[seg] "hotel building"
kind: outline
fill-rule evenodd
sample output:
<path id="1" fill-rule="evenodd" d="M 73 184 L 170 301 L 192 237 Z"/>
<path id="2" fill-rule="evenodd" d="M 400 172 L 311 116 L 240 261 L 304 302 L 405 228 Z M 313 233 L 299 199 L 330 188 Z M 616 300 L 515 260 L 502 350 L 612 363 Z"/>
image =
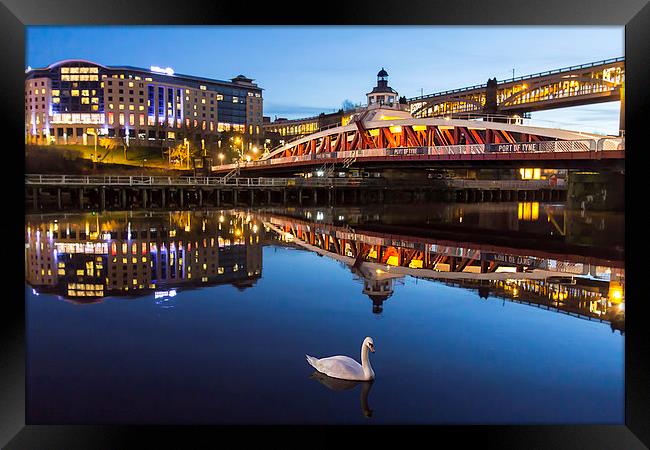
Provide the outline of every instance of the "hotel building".
<path id="1" fill-rule="evenodd" d="M 207 147 L 218 142 L 220 132 L 231 131 L 242 133 L 245 141 L 251 145 L 258 145 L 262 137 L 262 90 L 250 78 L 240 75 L 227 81 L 177 74 L 170 68 L 151 67 L 149 70 L 130 66 L 107 66 L 84 60 L 64 60 L 44 68 L 27 70 L 25 82 L 25 131 L 27 143 L 36 145 L 59 144 L 94 145 L 95 136 L 119 139 L 130 145 L 170 147 L 186 140 Z"/>

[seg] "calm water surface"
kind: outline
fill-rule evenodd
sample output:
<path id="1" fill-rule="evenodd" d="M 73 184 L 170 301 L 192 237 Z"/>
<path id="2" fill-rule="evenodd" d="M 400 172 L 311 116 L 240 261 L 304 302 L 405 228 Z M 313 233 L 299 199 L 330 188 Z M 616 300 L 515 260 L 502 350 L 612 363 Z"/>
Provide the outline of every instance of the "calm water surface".
<path id="1" fill-rule="evenodd" d="M 472 205 L 418 205 L 414 207 L 235 210 L 50 215 L 26 216 L 27 386 L 29 423 L 624 423 L 624 280 L 622 215 L 568 212 L 560 205 L 511 203 Z M 363 337 L 372 335 L 377 350 L 370 358 L 377 377 L 373 383 L 344 382 L 319 375 L 305 362 L 305 353 L 320 357 L 342 354 L 358 359 Z"/>

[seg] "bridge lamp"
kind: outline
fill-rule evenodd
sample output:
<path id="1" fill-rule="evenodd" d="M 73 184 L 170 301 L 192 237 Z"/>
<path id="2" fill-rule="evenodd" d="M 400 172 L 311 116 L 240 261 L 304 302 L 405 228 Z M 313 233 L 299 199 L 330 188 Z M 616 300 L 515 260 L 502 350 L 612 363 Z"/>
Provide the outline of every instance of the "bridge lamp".
<path id="1" fill-rule="evenodd" d="M 325 174 L 324 173 L 323 171 L 317 171 L 317 176 L 321 177 Z"/>
<path id="2" fill-rule="evenodd" d="M 223 153 L 219 153 L 218 157 L 220 161 L 220 164 L 223 164 L 224 155 Z"/>
<path id="3" fill-rule="evenodd" d="M 255 145 L 252 149 L 253 153 L 256 154 L 258 153 L 258 149 Z"/>
<path id="4" fill-rule="evenodd" d="M 251 161 L 251 159 L 250 155 L 246 155 L 246 161 L 249 162 Z"/>

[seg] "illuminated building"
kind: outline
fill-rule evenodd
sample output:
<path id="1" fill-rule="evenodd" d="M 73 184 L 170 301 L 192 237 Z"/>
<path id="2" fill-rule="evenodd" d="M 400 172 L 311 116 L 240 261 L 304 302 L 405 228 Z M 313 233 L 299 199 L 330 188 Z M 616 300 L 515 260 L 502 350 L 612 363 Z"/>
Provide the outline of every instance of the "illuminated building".
<path id="1" fill-rule="evenodd" d="M 271 141 L 274 146 L 284 141 L 290 140 L 296 137 L 313 133 L 324 127 L 336 125 L 340 125 L 345 115 L 342 109 L 336 112 L 327 114 L 323 113 L 317 116 L 310 117 L 291 120 L 284 118 L 278 118 L 271 123 L 266 117 L 263 126 L 265 137 Z"/>
<path id="2" fill-rule="evenodd" d="M 242 133 L 248 141 L 258 143 L 262 135 L 262 90 L 250 78 L 240 75 L 228 81 L 217 80 L 175 73 L 171 68 L 152 67 L 148 69 L 126 66 L 107 66 L 84 60 L 64 60 L 43 68 L 27 70 L 25 82 L 25 121 L 26 143 L 39 145 L 54 144 L 93 145 L 96 137 L 114 138 L 129 145 L 170 147 L 185 140 L 216 145 L 219 132 L 232 131 Z"/>

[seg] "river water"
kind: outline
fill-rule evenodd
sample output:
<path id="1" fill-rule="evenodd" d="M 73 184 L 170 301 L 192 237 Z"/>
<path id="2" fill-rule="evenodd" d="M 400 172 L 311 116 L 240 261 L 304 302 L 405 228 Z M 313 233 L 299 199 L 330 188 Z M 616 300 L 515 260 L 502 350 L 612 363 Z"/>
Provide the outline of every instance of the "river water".
<path id="1" fill-rule="evenodd" d="M 624 423 L 624 329 L 625 281 L 622 214 L 567 211 L 562 204 L 516 203 L 434 204 L 343 208 L 270 208 L 160 212 L 137 211 L 26 216 L 25 255 L 27 318 L 27 423 L 180 424 L 266 423 L 404 423 L 457 424 Z M 373 337 L 376 351 L 369 357 L 377 378 L 374 382 L 347 382 L 320 375 L 305 361 L 305 353 L 318 357 L 347 355 L 360 361 L 360 346 L 365 336 Z"/>

